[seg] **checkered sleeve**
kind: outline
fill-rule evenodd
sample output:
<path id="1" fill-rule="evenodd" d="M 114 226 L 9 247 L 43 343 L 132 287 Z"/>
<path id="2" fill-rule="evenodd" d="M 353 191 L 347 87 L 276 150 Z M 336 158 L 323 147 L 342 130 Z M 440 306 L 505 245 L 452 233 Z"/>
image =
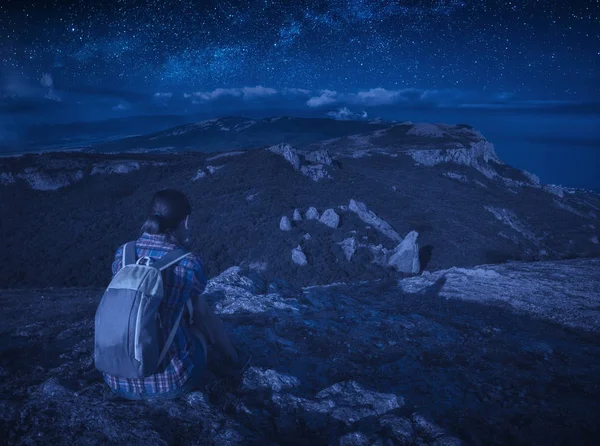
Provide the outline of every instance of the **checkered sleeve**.
<path id="1" fill-rule="evenodd" d="M 122 244 L 117 250 L 115 254 L 115 257 L 112 264 L 112 274 L 113 276 L 120 270 L 122 261 L 122 256 L 124 247 Z"/>

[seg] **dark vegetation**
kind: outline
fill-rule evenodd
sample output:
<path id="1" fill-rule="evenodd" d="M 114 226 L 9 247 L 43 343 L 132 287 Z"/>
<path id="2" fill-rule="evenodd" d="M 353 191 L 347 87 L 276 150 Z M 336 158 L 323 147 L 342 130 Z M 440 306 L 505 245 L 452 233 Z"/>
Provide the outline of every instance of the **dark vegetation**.
<path id="1" fill-rule="evenodd" d="M 500 262 L 513 259 L 529 260 L 599 255 L 598 246 L 589 242 L 596 231 L 593 218 L 577 215 L 556 205 L 557 197 L 542 190 L 526 187 L 513 194 L 503 185 L 466 166 L 446 165 L 431 167 L 416 166 L 411 158 L 401 154 L 396 158 L 380 155 L 357 159 L 341 158 L 339 166 L 328 167 L 333 179 L 315 182 L 296 171 L 280 156 L 262 150 L 205 161 L 209 155 L 193 153 L 175 155 L 87 154 L 52 154 L 5 159 L 0 164 L 1 171 L 17 173 L 36 165 L 48 172 L 59 171 L 75 166 L 85 172 L 84 179 L 68 187 L 55 191 L 33 191 L 24 180 L 0 187 L 0 238 L 3 244 L 0 259 L 2 267 L 1 287 L 64 285 L 72 286 L 103 285 L 109 278 L 111 261 L 118 245 L 137 237 L 151 196 L 157 190 L 169 187 L 181 189 L 191 197 L 193 208 L 193 239 L 195 248 L 204 258 L 209 275 L 213 276 L 233 265 L 265 264 L 268 278 L 280 278 L 298 285 L 309 285 L 390 277 L 394 271 L 370 263 L 371 253 L 363 247 L 349 263 L 344 257 L 339 242 L 353 235 L 359 242 L 393 249 L 395 244 L 374 229 L 369 229 L 355 214 L 338 209 L 354 198 L 364 202 L 403 236 L 412 230 L 419 231 L 419 246 L 429 247 L 429 259 L 422 265 L 428 270 Z M 305 212 L 310 205 L 322 212 L 331 206 L 341 215 L 340 229 L 333 230 L 315 221 L 298 222 L 290 233 L 278 230 L 281 215 L 291 216 L 295 207 Z M 132 160 L 168 163 L 161 166 L 148 165 L 128 174 L 89 175 L 92 164 L 108 160 Z M 534 242 L 497 219 L 483 207 L 490 206 L 512 210 L 524 226 L 534 231 L 539 240 Z M 300 244 L 309 259 L 309 266 L 299 267 L 291 262 L 291 249 Z M 211 176 L 192 182 L 197 169 L 206 165 L 225 165 Z M 442 175 L 449 170 L 479 180 L 486 188 L 471 182 L 464 184 Z M 570 199 L 571 207 L 587 212 L 583 205 Z M 508 176 L 509 166 L 495 166 Z M 540 249 L 545 249 L 549 255 L 540 257 Z M 313 238 L 307 242 L 303 237 L 307 232 Z M 510 238 L 498 236 L 500 232 L 508 234 Z"/>

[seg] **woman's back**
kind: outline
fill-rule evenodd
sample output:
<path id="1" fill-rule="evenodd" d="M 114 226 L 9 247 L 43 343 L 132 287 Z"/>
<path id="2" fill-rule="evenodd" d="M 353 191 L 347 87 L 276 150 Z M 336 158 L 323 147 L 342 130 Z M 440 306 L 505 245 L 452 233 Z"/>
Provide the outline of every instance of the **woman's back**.
<path id="1" fill-rule="evenodd" d="M 123 392 L 144 393 L 159 393 L 175 391 L 183 385 L 191 375 L 197 353 L 196 349 L 197 343 L 193 342 L 193 335 L 188 324 L 188 313 L 183 317 L 172 343 L 162 363 L 155 374 L 142 379 L 130 379 L 104 374 L 105 381 L 112 389 Z M 163 298 L 158 310 L 160 325 L 158 336 L 159 345 L 163 345 L 174 326 L 178 315 L 182 311 L 187 300 L 195 293 L 202 294 L 206 281 L 203 267 L 197 256 L 191 254 L 178 263 L 162 272 L 163 286 Z M 136 242 L 136 258 L 148 257 L 155 261 L 162 257 L 171 251 L 182 247 L 176 239 L 171 234 L 152 234 L 144 233 Z M 122 268 L 123 245 L 117 250 L 112 267 L 113 276 Z"/>

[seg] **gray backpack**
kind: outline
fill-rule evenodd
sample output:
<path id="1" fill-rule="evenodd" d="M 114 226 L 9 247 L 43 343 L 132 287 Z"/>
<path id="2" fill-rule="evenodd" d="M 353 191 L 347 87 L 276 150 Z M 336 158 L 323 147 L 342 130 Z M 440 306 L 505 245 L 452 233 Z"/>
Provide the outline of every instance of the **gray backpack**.
<path id="1" fill-rule="evenodd" d="M 163 284 L 161 272 L 190 254 L 182 249 L 172 251 L 153 263 L 149 257 L 143 257 L 136 261 L 135 241 L 125 244 L 123 251 L 122 267 L 112 279 L 101 300 L 95 315 L 95 339 L 94 360 L 96 369 L 108 374 L 125 378 L 143 378 L 154 374 L 172 343 L 186 306 L 181 311 L 161 351 L 158 344 L 157 336 L 162 327 L 158 309 L 163 297 Z M 190 324 L 193 324 L 191 302 L 189 298 L 186 303 L 190 316 Z"/>

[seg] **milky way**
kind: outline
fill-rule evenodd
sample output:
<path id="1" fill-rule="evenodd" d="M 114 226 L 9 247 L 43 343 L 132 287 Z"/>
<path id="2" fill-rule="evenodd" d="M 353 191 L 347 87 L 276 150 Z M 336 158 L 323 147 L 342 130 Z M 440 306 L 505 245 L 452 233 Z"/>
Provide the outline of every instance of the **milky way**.
<path id="1" fill-rule="evenodd" d="M 143 92 L 193 92 L 258 85 L 278 89 L 328 89 L 346 91 L 375 88 L 393 89 L 406 88 L 449 89 L 509 92 L 524 98 L 565 99 L 600 98 L 600 5 L 598 1 L 399 1 L 367 0 L 225 1 L 141 1 L 123 0 L 95 2 L 39 1 L 19 2 L 5 1 L 0 4 L 1 61 L 4 70 L 37 80 L 45 73 L 50 73 L 55 86 L 76 85 L 117 88 Z"/>

